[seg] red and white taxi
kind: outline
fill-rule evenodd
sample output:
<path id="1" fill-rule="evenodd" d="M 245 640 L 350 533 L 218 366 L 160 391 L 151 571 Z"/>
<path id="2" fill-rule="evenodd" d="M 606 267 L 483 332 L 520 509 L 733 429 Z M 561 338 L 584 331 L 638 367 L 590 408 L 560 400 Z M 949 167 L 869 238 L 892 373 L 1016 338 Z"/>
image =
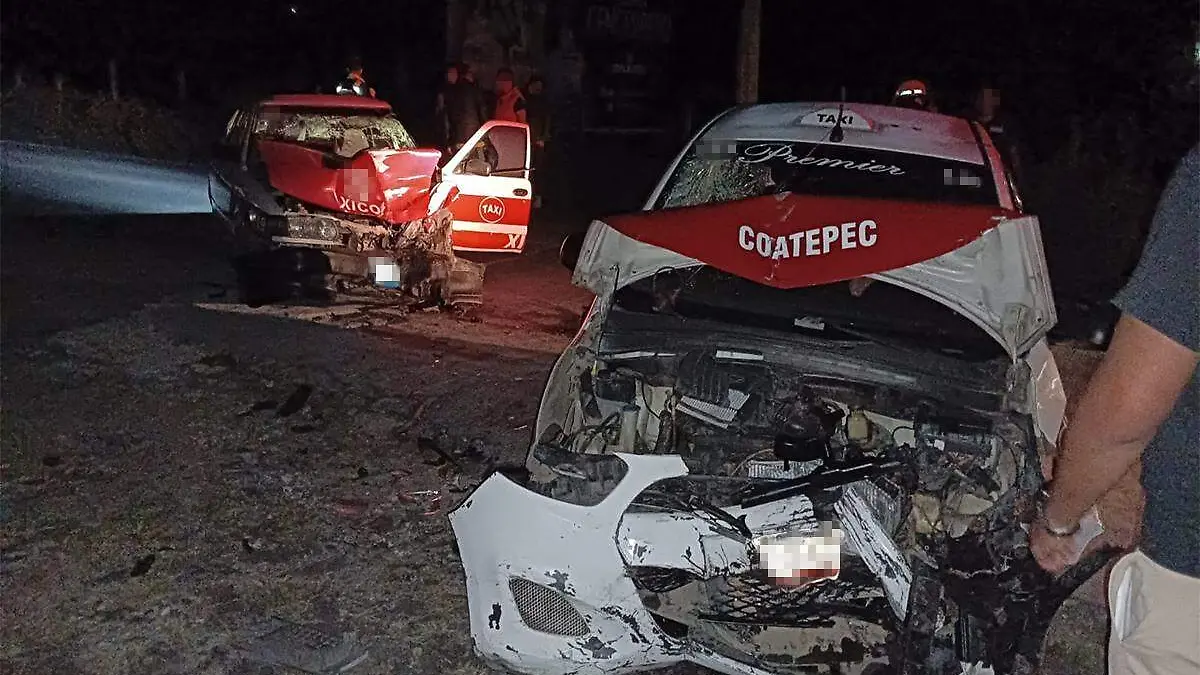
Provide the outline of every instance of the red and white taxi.
<path id="1" fill-rule="evenodd" d="M 1036 217 L 1024 213 L 1005 166 L 984 129 L 969 121 L 927 112 L 864 104 L 792 103 L 737 108 L 713 119 L 675 159 L 641 212 L 594 221 L 583 239 L 564 242 L 564 261 L 596 298 L 583 326 L 550 373 L 525 468 L 490 475 L 451 515 L 465 571 L 472 631 L 479 654 L 516 672 L 544 675 L 634 673 L 689 662 L 728 674 L 825 673 L 1032 673 L 1048 621 L 1072 588 L 1103 562 L 1089 559 L 1072 578 L 1056 581 L 1039 571 L 1025 539 L 1042 480 L 1040 450 L 1057 439 L 1066 403 L 1045 334 L 1056 320 Z"/>
<path id="2" fill-rule="evenodd" d="M 334 272 L 373 276 L 380 282 L 429 293 L 454 287 L 461 302 L 477 298 L 483 268 L 454 256 L 454 252 L 520 253 L 524 249 L 532 198 L 529 129 L 522 123 L 487 121 L 461 150 L 444 162 L 440 150 L 418 148 L 387 102 L 367 97 L 328 95 L 280 95 L 235 112 L 229 121 L 210 176 L 210 199 L 215 210 L 258 244 L 274 248 L 313 249 L 324 252 Z"/>

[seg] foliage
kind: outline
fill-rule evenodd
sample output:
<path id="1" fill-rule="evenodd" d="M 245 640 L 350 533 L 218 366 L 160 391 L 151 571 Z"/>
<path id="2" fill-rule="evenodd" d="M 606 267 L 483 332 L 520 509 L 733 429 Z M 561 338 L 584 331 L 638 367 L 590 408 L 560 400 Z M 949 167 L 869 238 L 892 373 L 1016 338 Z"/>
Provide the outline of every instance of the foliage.
<path id="1" fill-rule="evenodd" d="M 192 123 L 174 111 L 136 99 L 115 100 L 98 94 L 84 93 L 66 87 L 60 92 L 53 88 L 37 86 L 6 92 L 0 102 L 0 114 L 4 122 L 0 130 L 4 139 L 67 146 L 75 148 L 134 155 L 150 158 L 184 161 L 201 157 L 206 149 L 205 135 L 197 131 Z"/>

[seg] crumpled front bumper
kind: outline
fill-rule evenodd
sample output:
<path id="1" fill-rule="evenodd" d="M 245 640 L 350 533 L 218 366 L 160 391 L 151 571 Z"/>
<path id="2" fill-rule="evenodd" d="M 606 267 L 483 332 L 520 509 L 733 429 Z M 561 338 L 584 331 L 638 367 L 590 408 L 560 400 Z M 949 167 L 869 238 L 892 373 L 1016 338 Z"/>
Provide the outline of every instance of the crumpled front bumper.
<path id="1" fill-rule="evenodd" d="M 579 506 L 540 495 L 497 473 L 487 479 L 450 515 L 466 576 L 471 629 L 477 653 L 485 660 L 527 675 L 608 674 L 631 673 L 687 661 L 732 675 L 769 675 L 772 671 L 718 654 L 699 644 L 667 635 L 644 605 L 627 568 L 634 566 L 686 569 L 703 578 L 748 572 L 752 569 L 751 545 L 722 531 L 711 520 L 682 512 L 626 511 L 637 496 L 656 482 L 689 473 L 678 455 L 652 456 L 617 454 L 629 469 L 610 494 L 595 506 Z M 755 536 L 813 525 L 812 503 L 802 496 L 730 513 L 741 517 Z"/>
<path id="2" fill-rule="evenodd" d="M 327 261 L 331 273 L 373 281 L 377 286 L 404 291 L 422 300 L 439 297 L 449 305 L 481 305 L 485 269 L 482 264 L 455 256 L 452 246 L 452 215 L 443 209 L 422 219 L 389 226 L 365 224 L 326 213 L 286 213 L 267 215 L 253 211 L 240 223 L 244 236 L 272 249 L 313 249 L 321 252 Z"/>
<path id="3" fill-rule="evenodd" d="M 730 674 L 767 675 L 767 671 L 751 668 L 708 653 L 692 651 L 689 645 L 664 634 L 641 602 L 632 580 L 628 577 L 616 537 L 624 511 L 640 492 L 659 480 L 688 473 L 679 456 L 620 456 L 630 466 L 626 478 L 596 507 L 583 507 L 554 500 L 525 489 L 497 472 L 489 478 L 449 517 L 457 538 L 466 576 L 471 627 L 477 653 L 486 660 L 527 675 L 577 674 L 619 675 L 690 660 Z"/>

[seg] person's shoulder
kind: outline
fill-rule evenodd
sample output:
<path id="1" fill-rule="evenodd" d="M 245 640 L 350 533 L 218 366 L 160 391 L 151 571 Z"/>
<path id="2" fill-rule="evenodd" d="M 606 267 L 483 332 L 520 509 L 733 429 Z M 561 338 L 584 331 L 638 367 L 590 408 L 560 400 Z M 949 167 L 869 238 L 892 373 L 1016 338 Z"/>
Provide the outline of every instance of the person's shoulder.
<path id="1" fill-rule="evenodd" d="M 1191 212 L 1187 217 L 1189 229 L 1195 229 L 1197 224 L 1193 219 L 1197 203 L 1200 199 L 1200 143 L 1192 147 L 1179 162 L 1164 192 L 1163 201 L 1170 202 L 1176 202 L 1189 207 Z"/>
<path id="2" fill-rule="evenodd" d="M 1180 171 L 1193 187 L 1200 178 L 1200 143 L 1193 146 L 1189 152 L 1185 155 L 1180 164 Z"/>

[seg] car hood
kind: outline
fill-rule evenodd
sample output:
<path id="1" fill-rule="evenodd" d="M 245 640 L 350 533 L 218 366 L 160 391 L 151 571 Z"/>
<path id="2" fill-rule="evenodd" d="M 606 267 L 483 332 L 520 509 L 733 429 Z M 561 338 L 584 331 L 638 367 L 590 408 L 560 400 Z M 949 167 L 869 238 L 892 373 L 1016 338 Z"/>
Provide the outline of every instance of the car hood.
<path id="1" fill-rule="evenodd" d="M 1014 360 L 1027 351 L 1054 325 L 1056 317 L 1037 219 L 999 208 L 781 194 L 717 204 L 619 215 L 593 222 L 582 246 L 573 281 L 605 299 L 620 288 L 663 270 L 707 265 L 758 283 L 786 289 L 825 284 L 861 277 L 882 280 L 933 299 L 971 320 L 1000 344 Z"/>
<path id="2" fill-rule="evenodd" d="M 263 140 L 257 146 L 266 168 L 271 187 L 308 204 L 353 215 L 373 217 L 395 224 L 422 218 L 427 214 L 437 163 L 441 155 L 440 151 L 427 149 L 362 151 L 351 158 L 344 158 L 299 144 L 279 141 Z"/>

